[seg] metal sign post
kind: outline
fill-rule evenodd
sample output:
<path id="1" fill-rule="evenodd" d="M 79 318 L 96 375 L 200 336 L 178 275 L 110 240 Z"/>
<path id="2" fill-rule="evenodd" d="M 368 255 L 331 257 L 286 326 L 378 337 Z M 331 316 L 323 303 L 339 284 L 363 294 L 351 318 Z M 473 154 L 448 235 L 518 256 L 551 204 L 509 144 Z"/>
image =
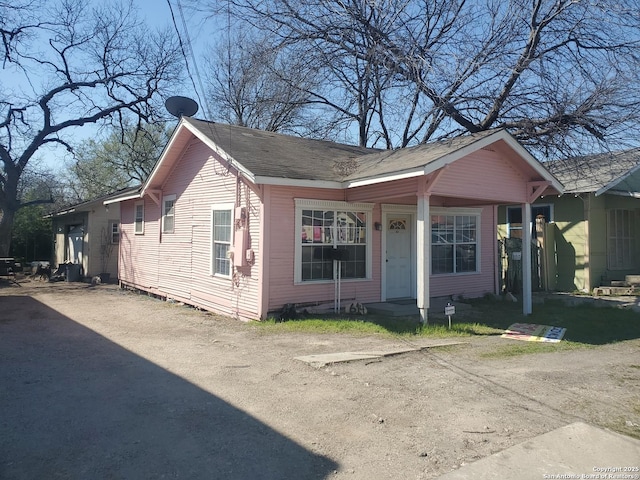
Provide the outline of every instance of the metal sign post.
<path id="1" fill-rule="evenodd" d="M 453 305 L 449 302 L 445 307 L 444 312 L 447 317 L 448 315 L 448 320 L 449 324 L 448 328 L 451 329 L 451 316 L 455 314 L 455 306 Z"/>

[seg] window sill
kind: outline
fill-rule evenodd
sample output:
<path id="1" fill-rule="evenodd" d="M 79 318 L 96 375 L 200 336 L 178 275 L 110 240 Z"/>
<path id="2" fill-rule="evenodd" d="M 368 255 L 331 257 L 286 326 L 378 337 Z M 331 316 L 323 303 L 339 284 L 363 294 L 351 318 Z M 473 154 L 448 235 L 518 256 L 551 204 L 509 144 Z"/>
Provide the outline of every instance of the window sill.
<path id="1" fill-rule="evenodd" d="M 294 281 L 294 285 L 316 285 L 333 284 L 337 281 L 332 279 L 330 280 L 308 280 Z M 341 278 L 340 281 L 342 283 L 367 282 L 372 281 L 372 278 L 350 278 L 349 279 Z"/>
<path id="2" fill-rule="evenodd" d="M 478 275 L 482 273 L 481 271 L 476 271 L 474 272 L 468 272 L 452 273 L 448 273 L 430 274 L 431 277 L 439 278 L 446 277 L 458 277 L 463 276 Z"/>

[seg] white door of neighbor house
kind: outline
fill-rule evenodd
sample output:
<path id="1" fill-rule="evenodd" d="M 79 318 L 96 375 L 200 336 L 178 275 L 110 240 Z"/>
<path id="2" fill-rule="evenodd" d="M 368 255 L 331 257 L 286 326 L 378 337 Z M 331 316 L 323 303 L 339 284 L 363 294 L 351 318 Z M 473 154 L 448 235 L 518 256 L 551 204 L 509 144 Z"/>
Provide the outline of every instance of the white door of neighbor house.
<path id="1" fill-rule="evenodd" d="M 67 261 L 71 262 L 75 264 L 82 264 L 83 246 L 83 225 L 70 226 L 67 238 Z"/>
<path id="2" fill-rule="evenodd" d="M 410 215 L 388 215 L 386 223 L 386 299 L 403 298 L 408 298 L 412 296 L 412 283 L 411 279 L 412 271 L 412 263 L 411 240 L 412 236 L 411 219 Z"/>

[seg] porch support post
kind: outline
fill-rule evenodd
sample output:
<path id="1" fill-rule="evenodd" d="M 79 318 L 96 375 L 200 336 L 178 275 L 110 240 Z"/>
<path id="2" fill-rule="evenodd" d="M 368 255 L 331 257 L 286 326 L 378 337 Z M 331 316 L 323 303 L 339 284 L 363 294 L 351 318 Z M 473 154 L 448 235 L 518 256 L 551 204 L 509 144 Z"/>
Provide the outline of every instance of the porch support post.
<path id="1" fill-rule="evenodd" d="M 522 279 L 523 301 L 523 314 L 528 315 L 532 313 L 532 271 L 531 248 L 531 210 L 530 203 L 522 203 L 522 222 L 523 228 L 521 262 L 522 260 Z"/>
<path id="2" fill-rule="evenodd" d="M 430 203 L 429 193 L 419 192 L 417 199 L 417 301 L 417 305 L 419 310 L 422 323 L 428 324 L 428 309 L 430 305 L 430 258 L 431 246 Z"/>

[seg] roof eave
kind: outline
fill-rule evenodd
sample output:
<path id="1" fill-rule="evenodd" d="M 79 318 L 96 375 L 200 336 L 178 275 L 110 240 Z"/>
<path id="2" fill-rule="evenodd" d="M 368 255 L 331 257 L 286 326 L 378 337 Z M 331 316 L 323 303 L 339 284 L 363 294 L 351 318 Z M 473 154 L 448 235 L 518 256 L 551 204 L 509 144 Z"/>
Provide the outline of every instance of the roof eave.
<path id="1" fill-rule="evenodd" d="M 629 177 L 640 169 L 640 163 L 634 167 L 630 169 L 624 174 L 618 177 L 599 189 L 595 193 L 595 197 L 600 195 L 608 192 L 614 187 Z M 631 193 L 638 193 L 636 192 L 628 192 Z M 634 196 L 633 194 L 628 196 Z"/>
<path id="2" fill-rule="evenodd" d="M 138 199 L 142 197 L 142 193 L 140 192 L 136 192 L 125 196 L 113 198 L 103 201 L 103 205 L 108 205 L 134 199 Z"/>
<path id="3" fill-rule="evenodd" d="M 301 187 L 336 189 L 341 189 L 345 188 L 342 182 L 325 180 L 299 179 L 281 177 L 261 176 L 255 176 L 252 181 L 256 184 L 260 184 L 280 186 Z"/>
<path id="4" fill-rule="evenodd" d="M 370 185 L 409 178 L 421 176 L 425 174 L 425 168 L 421 166 L 421 167 L 399 171 L 388 174 L 346 181 L 341 183 L 342 188 L 352 188 Z"/>
<path id="5" fill-rule="evenodd" d="M 181 136 L 188 132 L 197 138 L 245 177 L 255 184 L 256 182 L 256 176 L 221 148 L 193 124 L 188 121 L 188 117 L 182 117 L 173 134 L 163 151 L 159 159 L 147 180 L 143 185 L 140 196 L 144 196 L 149 190 L 156 188 L 158 183 L 162 183 L 165 180 L 161 176 L 166 163 L 173 153 L 173 149 Z M 166 175 L 172 169 L 168 168 L 165 173 Z"/>
<path id="6" fill-rule="evenodd" d="M 423 166 L 373 177 L 357 179 L 344 182 L 345 188 L 351 188 L 424 175 L 428 175 L 464 157 L 473 152 L 490 145 L 499 140 L 503 140 L 522 158 L 544 179 L 549 182 L 549 186 L 556 190 L 560 194 L 564 193 L 564 185 L 552 174 L 534 157 L 511 135 L 505 130 L 499 130 L 499 131 L 478 139 L 450 153 L 446 154 Z"/>

